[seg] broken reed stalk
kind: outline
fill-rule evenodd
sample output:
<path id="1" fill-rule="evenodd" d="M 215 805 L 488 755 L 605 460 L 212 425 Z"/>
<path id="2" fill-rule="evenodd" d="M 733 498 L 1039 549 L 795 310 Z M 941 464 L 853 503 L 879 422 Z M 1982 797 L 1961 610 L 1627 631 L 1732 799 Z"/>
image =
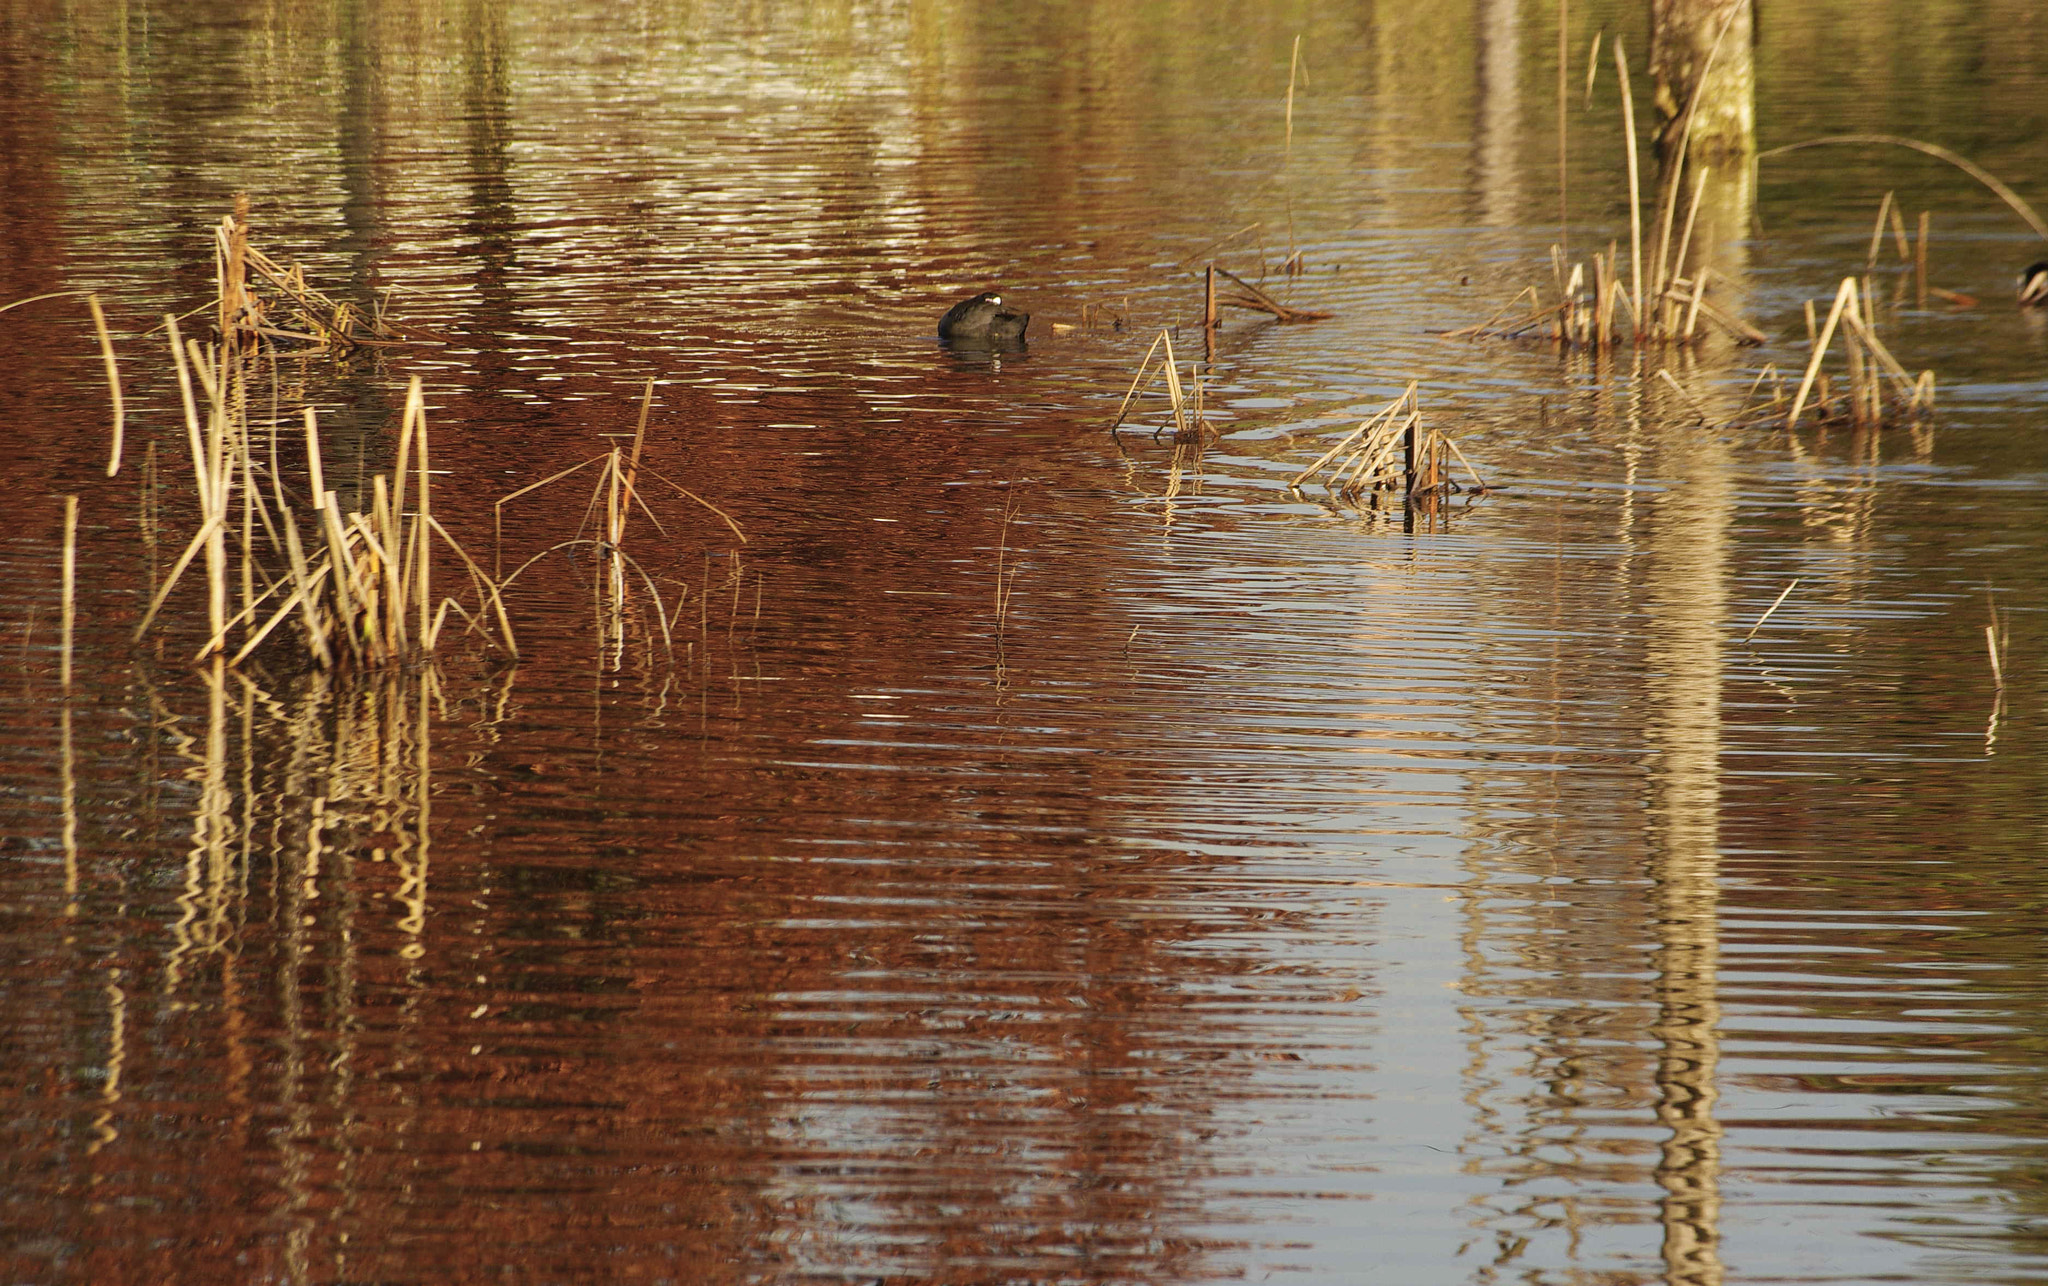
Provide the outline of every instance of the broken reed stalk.
<path id="1" fill-rule="evenodd" d="M 2003 658 L 2007 649 L 2008 627 L 2003 615 L 1998 608 L 1994 598 L 1988 601 L 1990 620 L 1984 630 L 1994 681 L 1995 690 L 2002 696 L 2005 686 Z"/>
<path id="2" fill-rule="evenodd" d="M 1326 312 L 1295 308 L 1278 302 L 1265 292 L 1223 268 L 1215 267 L 1214 271 L 1226 277 L 1244 290 L 1245 294 L 1225 297 L 1219 302 L 1235 307 L 1268 313 L 1283 323 L 1327 319 L 1333 315 Z"/>
<path id="3" fill-rule="evenodd" d="M 1895 211 L 1895 192 L 1887 191 L 1881 201 L 1874 224 L 1866 255 L 1865 271 L 1869 272 L 1875 269 L 1887 223 L 1887 216 Z"/>

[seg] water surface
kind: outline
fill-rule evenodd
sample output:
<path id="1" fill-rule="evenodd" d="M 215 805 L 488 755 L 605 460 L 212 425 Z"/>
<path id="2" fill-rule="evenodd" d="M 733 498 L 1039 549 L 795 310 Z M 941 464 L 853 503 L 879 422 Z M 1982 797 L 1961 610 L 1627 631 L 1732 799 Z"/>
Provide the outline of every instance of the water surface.
<path id="1" fill-rule="evenodd" d="M 2043 329 L 2009 306 L 2009 274 L 2039 247 L 1968 179 L 1904 151 L 1812 150 L 1759 170 L 1753 226 L 1712 247 L 1767 347 L 1596 359 L 1443 338 L 1546 280 L 1559 231 L 1553 6 L 948 6 L 86 6 L 4 15 L 5 299 L 92 288 L 106 301 L 129 382 L 129 463 L 105 479 L 105 398 L 89 324 L 74 297 L 0 314 L 0 400 L 8 425 L 0 863 L 9 1281 L 1392 1282 L 2037 1282 L 2044 1258 L 2040 670 Z M 587 559 L 547 558 L 517 582 L 518 666 L 462 642 L 431 673 L 325 679 L 271 655 L 236 672 L 189 665 L 204 619 L 197 592 L 137 649 L 126 636 L 193 525 L 176 389 L 153 324 L 208 297 L 213 223 L 249 191 L 259 242 L 435 341 L 281 370 L 328 423 L 327 478 L 348 497 L 390 464 L 406 379 L 426 381 L 444 520 L 508 567 L 576 533 L 581 482 L 517 502 L 493 551 L 492 502 L 630 435 L 651 378 L 650 464 L 722 508 L 747 537 L 670 491 L 630 540 L 663 599 L 639 592 L 622 641 L 601 647 Z M 1758 54 L 1763 145 L 1849 130 L 1909 134 L 1954 147 L 2017 183 L 2042 168 L 2048 59 L 2022 6 L 1839 5 L 1764 14 Z M 1935 283 L 1982 302 L 1885 313 L 1894 349 L 1941 379 L 1941 415 L 1881 432 L 1718 428 L 1764 364 L 1804 365 L 1803 304 L 1862 266 L 1878 201 L 1894 189 L 1908 215 L 1933 211 Z M 1412 519 L 1287 490 L 1287 479 L 1410 382 L 1497 490 Z M 1232 315 L 1203 391 L 1217 439 L 1177 450 L 1156 399 L 1115 437 L 1108 421 L 1160 328 L 1194 354 L 1199 265 L 1213 259 L 1333 318 L 1286 328 Z M 1572 5 L 1566 230 L 1575 257 L 1627 235 L 1613 79 L 1579 97 L 1593 33 L 1648 46 L 1634 8 Z M 992 285 L 1035 314 L 1028 353 L 949 354 L 927 332 L 947 302 Z M 81 496 L 78 681 L 57 687 L 59 496 Z M 1999 691 L 1984 646 L 1992 603 L 2010 629 Z M 1309 64 L 1287 137 L 1286 76 L 1297 33 Z"/>

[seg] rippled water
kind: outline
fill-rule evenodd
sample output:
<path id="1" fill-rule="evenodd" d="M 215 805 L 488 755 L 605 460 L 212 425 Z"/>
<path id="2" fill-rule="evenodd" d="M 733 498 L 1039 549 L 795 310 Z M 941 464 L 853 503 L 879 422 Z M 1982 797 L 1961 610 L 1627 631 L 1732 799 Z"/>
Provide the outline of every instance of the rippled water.
<path id="1" fill-rule="evenodd" d="M 1762 164 L 1753 236 L 1715 247 L 1768 346 L 1635 362 L 1444 338 L 1545 280 L 1558 220 L 1553 9 L 1475 6 L 740 6 L 93 6 L 0 14 L 4 298 L 99 290 L 129 377 L 129 464 L 104 479 L 107 413 L 91 331 L 74 297 L 0 313 L 0 400 L 9 428 L 0 630 L 0 1006 L 8 1104 L 0 1210 L 7 1281 L 1458 1282 L 2028 1282 L 2048 1275 L 2038 646 L 2048 337 L 2010 304 L 2010 273 L 2040 248 L 1969 180 L 1905 152 L 1821 149 Z M 327 477 L 346 494 L 388 464 L 406 379 L 426 379 L 444 519 L 491 552 L 493 501 L 630 435 L 651 377 L 650 462 L 740 527 L 665 491 L 630 540 L 651 577 L 617 646 L 599 646 L 588 563 L 551 557 L 517 582 L 518 666 L 461 645 L 432 674 L 326 681 L 281 662 L 193 670 L 200 607 L 129 647 L 147 593 L 193 530 L 189 502 L 137 479 L 148 443 L 173 484 L 186 448 L 154 318 L 205 301 L 212 222 L 249 190 L 258 241 L 434 341 L 282 370 L 329 424 Z M 2048 54 L 2016 5 L 1947 16 L 1878 4 L 1765 13 L 1758 53 L 1764 145 L 1855 129 L 1938 140 L 2027 188 L 2048 136 Z M 1878 200 L 1934 211 L 1934 281 L 1980 303 L 1888 312 L 1889 342 L 1943 387 L 1935 423 L 1874 433 L 1716 429 L 1764 364 L 1804 365 L 1803 303 L 1862 265 Z M 1407 521 L 1285 486 L 1317 453 L 1409 383 L 1497 489 Z M 1156 397 L 1117 435 L 1107 427 L 1152 336 L 1177 325 L 1189 357 L 1209 257 L 1334 318 L 1284 328 L 1231 317 L 1203 392 L 1219 440 L 1177 449 Z M 1611 76 L 1579 106 L 1594 31 L 1646 46 L 1635 9 L 1572 5 L 1569 221 L 1576 255 L 1625 234 Z M 953 354 L 928 337 L 946 303 L 991 284 L 1035 315 L 1027 353 Z M 573 536 L 585 496 L 570 482 L 508 506 L 505 567 Z M 57 687 L 61 495 L 81 495 L 78 687 Z M 1991 602 L 2008 620 L 2001 695 L 1984 647 Z M 1309 68 L 1286 140 L 1286 72 L 1298 32 Z"/>

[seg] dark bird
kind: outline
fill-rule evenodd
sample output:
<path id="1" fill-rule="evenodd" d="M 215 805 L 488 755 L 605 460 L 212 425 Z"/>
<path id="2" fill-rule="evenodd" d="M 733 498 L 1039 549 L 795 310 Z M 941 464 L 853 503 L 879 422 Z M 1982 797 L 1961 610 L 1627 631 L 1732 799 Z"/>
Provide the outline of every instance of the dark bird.
<path id="1" fill-rule="evenodd" d="M 1004 309 L 1000 295 L 994 292 L 985 292 L 951 307 L 941 319 L 938 326 L 938 336 L 947 343 L 979 346 L 1022 345 L 1030 317 L 1028 313 Z"/>
<path id="2" fill-rule="evenodd" d="M 2018 303 L 2023 307 L 2035 307 L 2048 305 L 2048 260 L 2031 263 L 2018 277 Z"/>

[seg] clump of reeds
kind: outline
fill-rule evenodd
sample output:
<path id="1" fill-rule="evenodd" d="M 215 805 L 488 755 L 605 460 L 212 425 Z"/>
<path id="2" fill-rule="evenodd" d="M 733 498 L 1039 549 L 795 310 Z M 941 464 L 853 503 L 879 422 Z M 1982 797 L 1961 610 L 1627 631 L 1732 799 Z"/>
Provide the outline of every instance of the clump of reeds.
<path id="1" fill-rule="evenodd" d="M 1812 350 L 1805 372 L 1788 406 L 1784 382 L 1770 366 L 1752 383 L 1744 410 L 1729 423 L 1743 427 L 1796 427 L 1809 408 L 1819 421 L 1846 421 L 1858 429 L 1877 428 L 1901 419 L 1916 421 L 1934 407 L 1936 377 L 1930 369 L 1911 375 L 1879 337 L 1868 279 L 1843 278 L 1824 323 L 1815 330 L 1815 313 L 1809 301 L 1806 318 Z M 1839 384 L 1822 369 L 1837 337 L 1841 339 L 1842 359 Z M 1758 404 L 1756 394 L 1770 381 L 1770 401 Z"/>
<path id="2" fill-rule="evenodd" d="M 1423 425 L 1417 384 L 1412 382 L 1400 397 L 1359 425 L 1288 482 L 1295 493 L 1328 470 L 1324 487 L 1334 497 L 1352 503 L 1400 495 L 1410 504 L 1430 504 L 1460 493 L 1482 494 L 1488 489 L 1473 465 L 1448 435 Z M 1455 479 L 1450 466 L 1453 458 L 1462 466 L 1470 482 L 1462 484 Z"/>
<path id="3" fill-rule="evenodd" d="M 1200 437 L 1209 432 L 1203 413 L 1203 377 L 1200 363 L 1190 363 L 1187 378 L 1183 379 L 1175 353 L 1171 331 L 1162 329 L 1148 348 L 1109 428 L 1112 435 L 1125 423 L 1134 401 L 1155 384 L 1164 384 L 1176 437 Z M 1162 424 L 1155 432 L 1155 436 L 1166 431 Z"/>
<path id="4" fill-rule="evenodd" d="M 305 407 L 303 425 L 309 498 L 299 499 L 285 483 L 279 465 L 279 419 L 273 416 L 261 444 L 249 411 L 252 384 L 262 373 L 256 357 L 266 345 L 334 346 L 362 341 L 364 326 L 353 310 L 306 286 L 303 271 L 282 266 L 248 242 L 248 196 L 237 194 L 234 212 L 215 229 L 218 342 L 182 337 L 175 316 L 164 321 L 183 411 L 200 527 L 154 592 L 133 637 L 144 637 L 192 564 L 204 554 L 208 633 L 197 654 L 238 664 L 283 629 L 318 667 L 404 665 L 434 652 L 452 611 L 489 642 L 517 655 L 499 589 L 432 514 L 429 430 L 419 378 L 408 387 L 392 472 L 372 478 L 371 504 L 344 512 L 338 493 L 325 487 L 317 414 Z M 474 612 L 453 596 L 435 597 L 433 571 L 436 543 L 464 565 L 476 597 Z M 118 472 L 123 431 L 120 380 L 96 299 L 93 307 L 115 405 L 114 439 L 107 473 Z"/>
<path id="5" fill-rule="evenodd" d="M 194 560 L 205 554 L 209 633 L 197 656 L 227 654 L 237 664 L 290 622 L 308 659 L 322 667 L 404 663 L 434 651 L 451 611 L 492 642 L 517 655 L 499 590 L 432 514 L 428 431 L 420 381 L 415 376 L 408 389 L 393 473 L 374 477 L 369 512 L 344 511 L 338 496 L 323 485 L 317 416 L 311 407 L 303 412 L 311 497 L 303 512 L 289 496 L 279 472 L 277 425 L 271 424 L 265 451 L 260 448 L 247 413 L 250 364 L 237 358 L 229 344 L 211 345 L 181 338 L 174 317 L 165 319 L 182 400 L 200 526 L 155 593 L 133 636 L 141 640 Z M 434 598 L 433 548 L 437 541 L 462 561 L 477 596 L 474 612 L 452 597 Z"/>
<path id="6" fill-rule="evenodd" d="M 1131 459 L 1117 431 L 1126 421 L 1135 400 L 1154 385 L 1163 384 L 1170 411 L 1173 449 L 1164 486 L 1157 498 L 1172 501 L 1188 489 L 1201 490 L 1204 449 L 1215 431 L 1205 420 L 1205 368 L 1201 362 L 1190 362 L 1184 378 L 1174 351 L 1172 331 L 1163 329 L 1150 345 L 1110 427 L 1110 433 L 1121 454 Z M 1155 439 L 1167 432 L 1168 425 L 1162 424 L 1152 432 Z"/>

